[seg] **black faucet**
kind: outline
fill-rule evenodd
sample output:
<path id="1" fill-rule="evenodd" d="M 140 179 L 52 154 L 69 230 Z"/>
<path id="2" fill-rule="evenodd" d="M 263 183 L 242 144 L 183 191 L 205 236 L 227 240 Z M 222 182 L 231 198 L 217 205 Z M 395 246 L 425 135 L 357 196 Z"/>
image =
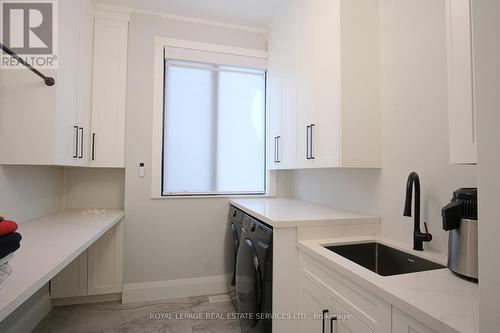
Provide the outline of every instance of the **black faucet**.
<path id="1" fill-rule="evenodd" d="M 404 216 L 411 217 L 412 198 L 413 186 L 415 189 L 414 218 L 414 230 L 413 232 L 414 250 L 423 251 L 423 242 L 430 242 L 432 239 L 432 235 L 428 231 L 427 225 L 424 221 L 425 233 L 422 233 L 420 229 L 420 183 L 418 174 L 416 172 L 412 172 L 408 177 L 406 191 L 406 197 L 404 211 Z"/>

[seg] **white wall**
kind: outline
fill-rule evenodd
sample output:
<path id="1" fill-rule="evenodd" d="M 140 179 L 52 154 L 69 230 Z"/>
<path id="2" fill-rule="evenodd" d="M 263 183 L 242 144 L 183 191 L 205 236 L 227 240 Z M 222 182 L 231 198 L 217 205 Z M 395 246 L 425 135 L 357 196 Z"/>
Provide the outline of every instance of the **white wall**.
<path id="1" fill-rule="evenodd" d="M 20 223 L 64 209 L 111 208 L 124 208 L 124 169 L 67 168 L 40 166 L 0 166 L 0 212 L 6 215 L 6 217 Z"/>
<path id="2" fill-rule="evenodd" d="M 449 166 L 448 159 L 447 85 L 445 13 L 445 2 L 433 0 L 381 0 L 381 80 L 382 102 L 381 114 L 382 138 L 382 170 L 302 170 L 292 172 L 292 193 L 299 198 L 346 209 L 378 214 L 382 217 L 382 235 L 412 244 L 412 219 L 402 217 L 407 176 L 412 171 L 418 172 L 421 178 L 422 192 L 422 222 L 426 220 L 434 237 L 432 242 L 423 246 L 447 253 L 447 233 L 441 229 L 441 208 L 451 199 L 452 191 L 459 187 L 476 187 L 475 166 Z"/>
<path id="3" fill-rule="evenodd" d="M 132 14 L 129 29 L 129 37 L 126 136 L 125 214 L 127 218 L 125 226 L 125 248 L 124 283 L 133 283 L 221 275 L 227 272 L 225 261 L 226 218 L 228 209 L 228 200 L 224 198 L 198 199 L 150 199 L 151 175 L 151 146 L 152 112 L 154 37 L 160 36 L 266 50 L 266 40 L 264 35 L 240 30 L 171 20 L 149 15 Z M 145 178 L 138 178 L 138 166 L 141 161 L 145 163 Z"/>
<path id="4" fill-rule="evenodd" d="M 8 218 L 20 223 L 45 215 L 49 214 L 62 209 L 62 198 L 64 189 L 63 176 L 63 170 L 59 168 L 40 166 L 0 166 L 0 211 Z"/>
<path id="5" fill-rule="evenodd" d="M 500 3 L 496 0 L 472 0 L 473 11 L 475 58 L 477 124 L 478 134 L 478 169 L 479 201 L 479 285 L 480 289 L 479 320 L 480 333 L 497 332 L 500 325 L 500 318 L 498 308 L 500 301 L 500 290 L 498 282 L 500 281 L 500 262 L 498 258 L 498 243 L 500 232 L 500 207 L 498 200 L 500 185 L 500 179 L 498 174 L 500 169 L 500 135 L 498 129 L 500 122 L 500 94 L 500 45 L 497 32 L 500 31 L 500 22 L 498 18 L 500 14 Z"/>
<path id="6" fill-rule="evenodd" d="M 64 209 L 112 208 L 124 209 L 124 201 L 125 173 L 124 169 L 102 168 L 66 168 L 64 171 Z"/>

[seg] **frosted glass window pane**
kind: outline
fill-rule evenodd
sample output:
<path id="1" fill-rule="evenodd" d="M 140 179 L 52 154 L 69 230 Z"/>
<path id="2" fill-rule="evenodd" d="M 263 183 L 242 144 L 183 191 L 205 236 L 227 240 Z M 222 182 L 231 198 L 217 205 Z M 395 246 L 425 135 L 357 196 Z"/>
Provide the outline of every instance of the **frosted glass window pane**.
<path id="1" fill-rule="evenodd" d="M 196 63 L 169 61 L 165 73 L 164 149 L 163 174 L 163 194 L 218 194 L 245 193 L 250 194 L 265 193 L 266 174 L 265 157 L 265 72 L 258 70 Z"/>
<path id="2" fill-rule="evenodd" d="M 221 72 L 219 76 L 219 92 L 218 126 L 217 183 L 218 191 L 238 191 L 242 188 L 252 191 L 262 191 L 265 180 L 263 171 L 265 167 L 263 150 L 264 142 L 264 95 L 265 85 L 262 76 L 252 75 L 242 75 L 238 73 Z"/>
<path id="3" fill-rule="evenodd" d="M 203 192 L 212 190 L 211 148 L 212 106 L 212 73 L 204 70 L 169 67 L 165 86 L 166 96 L 165 103 L 166 107 L 164 128 L 164 187 L 169 192 L 186 192 L 190 191 Z"/>

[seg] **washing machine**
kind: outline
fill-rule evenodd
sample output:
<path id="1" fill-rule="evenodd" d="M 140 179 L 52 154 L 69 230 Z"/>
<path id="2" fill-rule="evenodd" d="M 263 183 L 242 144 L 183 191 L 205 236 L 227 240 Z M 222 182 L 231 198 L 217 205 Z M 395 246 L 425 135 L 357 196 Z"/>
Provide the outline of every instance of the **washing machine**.
<path id="1" fill-rule="evenodd" d="M 272 231 L 271 227 L 245 214 L 242 228 L 236 266 L 236 301 L 242 328 L 244 333 L 268 333 L 272 331 Z"/>

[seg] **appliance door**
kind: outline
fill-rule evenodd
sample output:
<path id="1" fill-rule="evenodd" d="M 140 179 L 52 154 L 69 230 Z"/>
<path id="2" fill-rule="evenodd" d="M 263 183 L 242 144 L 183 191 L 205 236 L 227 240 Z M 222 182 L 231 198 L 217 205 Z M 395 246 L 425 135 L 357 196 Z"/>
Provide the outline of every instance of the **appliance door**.
<path id="1" fill-rule="evenodd" d="M 235 286 L 236 280 L 236 264 L 237 256 L 239 245 L 239 238 L 238 227 L 234 222 L 230 221 L 228 224 L 229 233 L 232 240 L 232 256 L 229 261 L 233 263 L 233 269 L 232 273 L 233 277 L 232 276 L 231 286 Z"/>
<path id="2" fill-rule="evenodd" d="M 257 325 L 259 319 L 257 315 L 261 313 L 263 290 L 261 264 L 254 244 L 251 240 L 245 237 L 242 241 L 238 253 L 237 267 L 236 274 L 236 294 L 239 313 L 241 314 L 241 323 L 244 329 L 253 328 Z"/>

